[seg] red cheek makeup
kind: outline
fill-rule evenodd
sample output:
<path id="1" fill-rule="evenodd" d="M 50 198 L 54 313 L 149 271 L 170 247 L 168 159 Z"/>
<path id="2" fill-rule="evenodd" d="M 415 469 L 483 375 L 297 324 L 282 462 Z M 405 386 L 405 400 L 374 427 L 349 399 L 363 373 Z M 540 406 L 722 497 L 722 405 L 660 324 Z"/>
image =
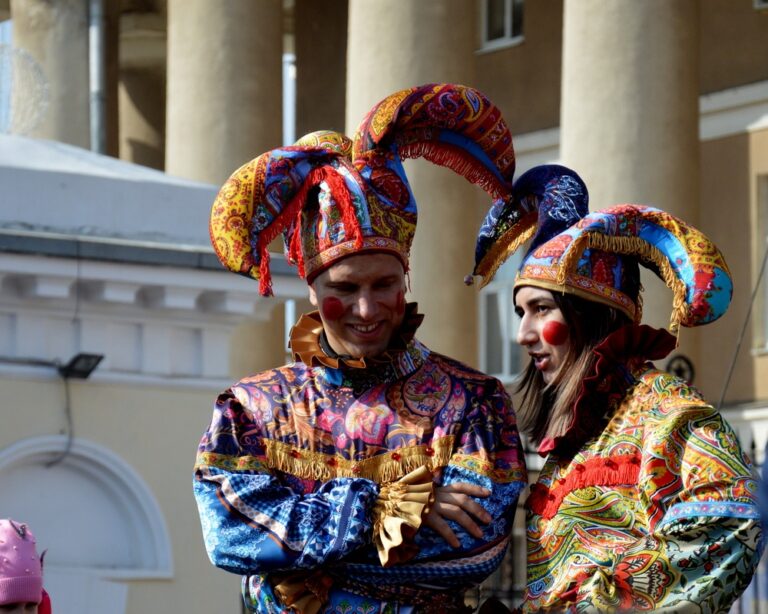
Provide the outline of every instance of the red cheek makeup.
<path id="1" fill-rule="evenodd" d="M 544 341 L 551 345 L 561 345 L 566 342 L 569 336 L 569 331 L 567 325 L 557 321 L 549 321 L 543 326 L 542 335 Z"/>
<path id="2" fill-rule="evenodd" d="M 335 297 L 328 297 L 322 300 L 321 310 L 323 317 L 327 320 L 338 320 L 344 313 L 345 309 L 341 300 Z"/>

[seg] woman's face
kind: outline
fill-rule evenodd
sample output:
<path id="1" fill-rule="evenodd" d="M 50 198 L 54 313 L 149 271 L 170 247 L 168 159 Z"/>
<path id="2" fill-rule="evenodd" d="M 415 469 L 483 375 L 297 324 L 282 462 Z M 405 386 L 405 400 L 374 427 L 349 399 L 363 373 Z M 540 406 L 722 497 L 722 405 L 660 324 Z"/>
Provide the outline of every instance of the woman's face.
<path id="1" fill-rule="evenodd" d="M 570 332 L 562 312 L 555 302 L 551 292 L 547 290 L 529 286 L 524 286 L 517 289 L 515 297 L 515 311 L 521 319 L 516 341 L 527 350 L 535 366 L 541 373 L 545 383 L 550 384 L 565 361 L 570 345 Z"/>

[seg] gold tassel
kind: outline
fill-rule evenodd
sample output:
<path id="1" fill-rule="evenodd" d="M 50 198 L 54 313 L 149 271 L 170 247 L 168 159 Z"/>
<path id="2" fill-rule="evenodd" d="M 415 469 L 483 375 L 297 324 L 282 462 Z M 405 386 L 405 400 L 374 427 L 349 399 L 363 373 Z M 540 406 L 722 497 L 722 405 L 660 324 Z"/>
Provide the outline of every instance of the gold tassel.
<path id="1" fill-rule="evenodd" d="M 583 234 L 579 236 L 569 245 L 564 258 L 559 262 L 557 272 L 556 283 L 561 286 L 565 286 L 568 274 L 574 271 L 584 251 L 589 245 L 589 236 Z"/>

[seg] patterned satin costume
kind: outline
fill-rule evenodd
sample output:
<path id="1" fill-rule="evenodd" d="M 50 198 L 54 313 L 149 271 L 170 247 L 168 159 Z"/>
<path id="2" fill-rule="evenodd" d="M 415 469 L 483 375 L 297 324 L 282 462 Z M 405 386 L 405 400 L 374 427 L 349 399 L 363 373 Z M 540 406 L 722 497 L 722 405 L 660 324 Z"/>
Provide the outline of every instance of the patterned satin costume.
<path id="1" fill-rule="evenodd" d="M 257 612 L 283 612 L 274 585 L 290 603 L 323 602 L 323 612 L 410 612 L 412 603 L 448 611 L 464 588 L 478 584 L 497 567 L 507 547 L 516 500 L 526 481 L 520 445 L 508 397 L 499 382 L 446 357 L 433 353 L 413 339 L 387 363 L 372 364 L 369 368 L 329 367 L 318 363 L 320 348 L 291 364 L 244 379 L 218 398 L 211 426 L 199 446 L 195 488 L 206 542 L 215 565 L 244 576 L 243 589 L 247 605 Z M 453 525 L 462 547 L 456 551 L 426 526 L 418 530 L 420 515 L 429 498 L 433 472 L 440 485 L 467 481 L 491 489 L 488 499 L 477 499 L 494 518 L 479 540 Z M 383 567 L 376 549 L 394 560 Z M 301 571 L 292 576 L 284 570 Z"/>
<path id="2" fill-rule="evenodd" d="M 676 346 L 675 336 L 640 324 L 640 303 L 630 298 L 638 292 L 637 263 L 653 267 L 675 293 L 672 327 L 703 325 L 726 311 L 732 292 L 727 265 L 719 251 L 702 233 L 661 210 L 635 205 L 621 205 L 587 215 L 587 189 L 573 171 L 555 165 L 534 168 L 515 183 L 513 197 L 490 212 L 478 239 L 476 272 L 487 283 L 503 260 L 533 234 L 532 244 L 520 267 L 515 286 L 532 286 L 571 294 L 614 307 L 635 322 L 612 333 L 595 349 L 597 360 L 594 372 L 586 378 L 573 410 L 571 426 L 562 437 L 542 439 L 538 451 L 548 457 L 527 501 L 528 581 L 522 612 L 634 612 L 646 610 L 677 612 L 726 612 L 747 586 L 758 563 L 762 547 L 753 469 L 730 426 L 694 389 L 678 378 L 655 369 L 649 361 L 663 358 Z"/>
<path id="3" fill-rule="evenodd" d="M 218 398 L 210 426 L 199 446 L 195 476 L 195 492 L 208 553 L 214 565 L 243 576 L 243 594 L 248 609 L 260 612 L 463 612 L 463 591 L 479 583 L 498 566 L 507 548 L 517 499 L 526 482 L 522 452 L 509 399 L 498 381 L 426 348 L 412 337 L 421 320 L 413 304 L 406 307 L 403 324 L 383 355 L 370 357 L 336 356 L 323 331 L 322 317 L 316 312 L 302 317 L 290 335 L 294 363 L 244 379 Z M 211 212 L 211 237 L 218 256 L 228 269 L 259 280 L 262 294 L 271 294 L 268 244 L 283 231 L 288 259 L 308 281 L 343 258 L 364 253 L 390 253 L 408 270 L 408 256 L 416 222 L 416 207 L 400 158 L 420 156 L 456 171 L 497 198 L 511 189 L 514 160 L 511 136 L 497 108 L 476 91 L 462 86 L 432 84 L 395 93 L 375 106 L 362 123 L 353 141 L 331 132 L 312 133 L 293 146 L 267 152 L 237 170 L 221 189 Z M 449 520 L 461 546 L 455 549 L 422 522 L 434 501 L 435 487 L 465 482 L 487 488 L 490 496 L 474 498 L 492 516 L 479 539 Z"/>

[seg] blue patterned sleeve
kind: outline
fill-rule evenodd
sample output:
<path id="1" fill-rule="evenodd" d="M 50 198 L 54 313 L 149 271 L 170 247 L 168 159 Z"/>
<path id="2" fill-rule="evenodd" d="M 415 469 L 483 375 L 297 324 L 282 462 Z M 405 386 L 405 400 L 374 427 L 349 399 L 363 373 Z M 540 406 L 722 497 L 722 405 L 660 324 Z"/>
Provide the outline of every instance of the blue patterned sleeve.
<path id="1" fill-rule="evenodd" d="M 438 533 L 423 525 L 414 539 L 420 553 L 407 566 L 400 569 L 399 574 L 402 579 L 410 581 L 444 581 L 481 582 L 499 566 L 508 546 L 518 499 L 527 482 L 523 452 L 510 399 L 498 382 L 493 393 L 477 397 L 464 419 L 461 432 L 457 434 L 457 445 L 447 466 L 443 468 L 438 483 L 442 486 L 462 482 L 479 485 L 491 491 L 488 497 L 475 499 L 493 518 L 488 525 L 480 524 L 484 535 L 477 539 L 452 520 L 446 520 L 460 542 L 460 548 L 453 548 Z M 449 565 L 439 564 L 447 558 L 453 562 Z"/>
<path id="2" fill-rule="evenodd" d="M 201 441 L 196 464 L 194 489 L 207 550 L 212 562 L 225 570 L 241 574 L 253 574 L 284 569 L 313 569 L 344 557 L 372 540 L 372 509 L 378 497 L 379 487 L 375 482 L 362 478 L 336 478 L 324 483 L 311 494 L 299 493 L 270 472 L 265 463 L 262 439 L 254 430 L 256 426 L 232 393 L 226 393 L 217 400 L 211 425 Z"/>
<path id="3" fill-rule="evenodd" d="M 490 490 L 489 497 L 474 499 L 489 513 L 493 520 L 487 525 L 482 525 L 484 536 L 478 539 L 472 536 L 461 526 L 449 519 L 449 525 L 461 543 L 460 551 L 469 552 L 486 549 L 504 540 L 510 534 L 519 495 L 527 483 L 523 451 L 510 398 L 498 381 L 494 393 L 476 399 L 464 419 L 456 448 L 448 465 L 443 469 L 439 484 L 443 486 L 461 482 L 476 484 Z M 425 527 L 422 531 L 422 556 L 431 556 L 456 551 L 434 532 Z"/>
<path id="4" fill-rule="evenodd" d="M 447 522 L 461 543 L 458 548 L 453 548 L 437 533 L 427 526 L 420 526 L 413 539 L 417 554 L 406 562 L 386 568 L 372 562 L 345 562 L 346 569 L 355 577 L 367 582 L 404 583 L 428 583 L 433 586 L 454 587 L 480 583 L 498 568 L 506 552 L 512 532 L 512 525 L 519 495 L 527 483 L 523 452 L 510 399 L 498 381 L 489 392 L 483 389 L 473 391 L 473 400 L 455 434 L 455 446 L 449 461 L 436 478 L 439 485 L 467 482 L 485 487 L 491 491 L 488 497 L 474 499 L 492 516 L 492 521 L 483 527 L 483 537 L 475 538 L 454 521 Z"/>

